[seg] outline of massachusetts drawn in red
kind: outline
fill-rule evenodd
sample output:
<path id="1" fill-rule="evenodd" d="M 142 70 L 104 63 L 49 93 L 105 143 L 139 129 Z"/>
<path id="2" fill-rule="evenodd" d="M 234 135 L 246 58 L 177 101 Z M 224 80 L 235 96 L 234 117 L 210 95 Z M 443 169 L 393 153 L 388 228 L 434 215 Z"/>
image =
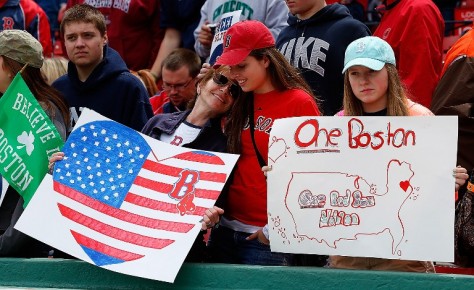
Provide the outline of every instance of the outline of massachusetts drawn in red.
<path id="1" fill-rule="evenodd" d="M 286 157 L 290 148 L 287 144 L 286 140 L 282 138 L 277 138 L 275 135 L 269 145 L 268 153 L 269 152 L 268 158 L 274 163 L 276 163 L 278 159 L 284 156 Z M 273 153 L 274 155 L 271 154 Z"/>

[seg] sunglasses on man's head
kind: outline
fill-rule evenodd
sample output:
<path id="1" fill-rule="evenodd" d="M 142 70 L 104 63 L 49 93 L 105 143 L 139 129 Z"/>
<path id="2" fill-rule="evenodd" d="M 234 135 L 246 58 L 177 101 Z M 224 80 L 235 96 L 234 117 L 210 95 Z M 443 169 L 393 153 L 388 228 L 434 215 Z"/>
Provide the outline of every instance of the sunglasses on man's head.
<path id="1" fill-rule="evenodd" d="M 215 73 L 213 76 L 213 80 L 217 85 L 221 86 L 225 86 L 229 84 L 229 82 L 231 83 L 228 90 L 229 90 L 229 94 L 234 98 L 237 98 L 240 94 L 241 89 L 240 88 L 238 85 L 231 81 L 225 76 L 219 73 Z"/>

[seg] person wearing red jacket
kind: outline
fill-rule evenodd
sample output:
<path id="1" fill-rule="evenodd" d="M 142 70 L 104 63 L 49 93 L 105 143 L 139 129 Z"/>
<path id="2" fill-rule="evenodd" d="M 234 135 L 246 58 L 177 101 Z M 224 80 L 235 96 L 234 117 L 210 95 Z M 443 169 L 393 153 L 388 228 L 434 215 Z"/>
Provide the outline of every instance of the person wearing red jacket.
<path id="1" fill-rule="evenodd" d="M 426 108 L 430 106 L 432 94 L 438 82 L 441 70 L 442 64 L 444 25 L 444 21 L 439 10 L 431 0 L 419 0 L 415 1 L 407 0 L 384 0 L 385 7 L 380 11 L 383 15 L 381 21 L 374 34 L 388 42 L 394 50 L 397 62 L 397 68 L 403 83 L 404 83 L 412 100 L 425 106 Z"/>
<path id="2" fill-rule="evenodd" d="M 46 13 L 41 8 L 41 7 L 32 0 L 0 0 L 0 21 L 1 23 L 0 30 L 16 29 L 25 30 L 35 37 L 41 44 L 43 48 L 43 55 L 46 57 L 50 57 L 53 51 L 51 34 L 50 29 L 50 25 Z"/>
<path id="3" fill-rule="evenodd" d="M 43 48 L 43 54 L 45 57 L 49 57 L 53 56 L 53 48 L 51 31 L 50 24 L 48 17 L 44 10 L 33 0 L 20 0 L 20 5 L 23 10 L 25 17 L 25 30 L 34 36 L 41 44 Z"/>

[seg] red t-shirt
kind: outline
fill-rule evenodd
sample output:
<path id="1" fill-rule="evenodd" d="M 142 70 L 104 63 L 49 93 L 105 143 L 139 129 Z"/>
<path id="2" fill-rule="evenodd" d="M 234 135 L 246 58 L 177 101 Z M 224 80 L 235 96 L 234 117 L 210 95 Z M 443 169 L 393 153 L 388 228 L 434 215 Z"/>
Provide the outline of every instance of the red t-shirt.
<path id="1" fill-rule="evenodd" d="M 267 186 L 265 177 L 259 164 L 251 138 L 248 126 L 242 131 L 241 142 L 241 154 L 236 166 L 234 178 L 229 190 L 227 201 L 226 216 L 231 219 L 235 219 L 246 224 L 257 226 L 264 226 L 267 222 Z M 263 158 L 267 161 L 269 134 L 274 120 L 282 118 L 304 116 L 319 116 L 320 113 L 314 100 L 310 95 L 303 91 L 298 89 L 293 89 L 281 92 L 273 91 L 263 94 L 254 94 L 254 105 L 255 141 L 259 151 Z"/>

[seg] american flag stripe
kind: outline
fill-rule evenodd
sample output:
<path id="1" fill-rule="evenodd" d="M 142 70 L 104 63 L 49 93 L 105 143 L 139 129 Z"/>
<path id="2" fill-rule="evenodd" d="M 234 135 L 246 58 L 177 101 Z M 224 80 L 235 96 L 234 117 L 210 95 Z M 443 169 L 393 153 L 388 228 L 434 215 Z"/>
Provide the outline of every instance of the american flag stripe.
<path id="1" fill-rule="evenodd" d="M 95 231 L 118 240 L 137 245 L 145 247 L 157 249 L 161 249 L 173 243 L 175 240 L 154 238 L 135 233 L 128 231 L 109 225 L 98 220 L 89 217 L 62 204 L 58 204 L 59 209 L 62 215 L 67 218 L 74 222 L 82 225 Z"/>
<path id="2" fill-rule="evenodd" d="M 190 231 L 194 226 L 194 224 L 167 221 L 150 218 L 119 209 L 110 206 L 106 204 L 102 203 L 75 190 L 59 183 L 55 181 L 54 186 L 54 190 L 71 199 L 102 213 L 113 217 L 123 221 L 154 229 L 164 230 L 185 233 Z M 169 205 L 174 207 L 174 212 L 177 212 L 176 205 Z"/>
<path id="3" fill-rule="evenodd" d="M 134 182 L 135 185 L 141 186 L 162 193 L 167 194 L 172 191 L 174 185 L 161 182 L 141 177 L 142 176 L 137 176 Z M 218 198 L 220 192 L 216 190 L 212 190 L 200 189 L 196 188 L 194 192 L 195 196 L 198 198 L 212 199 L 214 200 Z"/>
<path id="4" fill-rule="evenodd" d="M 116 248 L 105 244 L 83 235 L 75 231 L 71 230 L 71 233 L 76 241 L 80 245 L 115 258 L 124 261 L 130 261 L 139 259 L 145 256 L 133 253 Z"/>
<path id="5" fill-rule="evenodd" d="M 175 159 L 194 162 L 199 163 L 217 165 L 225 165 L 225 164 L 221 158 L 215 155 L 208 152 L 202 151 L 197 151 L 199 150 L 195 151 L 187 152 L 179 154 L 178 154 L 173 157 Z"/>
<path id="6" fill-rule="evenodd" d="M 174 213 L 179 214 L 177 209 L 176 204 L 163 202 L 151 199 L 129 192 L 125 199 L 125 201 L 139 206 L 155 210 L 159 210 L 165 212 Z M 201 216 L 206 212 L 207 208 L 197 206 L 192 215 L 197 216 Z"/>
<path id="7" fill-rule="evenodd" d="M 154 151 L 145 138 L 138 133 L 117 123 L 109 121 L 94 121 L 81 126 L 73 131 L 63 149 L 65 154 L 64 159 L 56 164 L 53 176 L 55 190 L 60 196 L 58 207 L 61 214 L 68 222 L 70 232 L 74 231 L 73 238 L 96 265 L 106 265 L 115 264 L 147 256 L 150 250 L 161 249 L 171 245 L 179 247 L 187 234 L 200 228 L 199 220 L 205 212 L 217 199 L 228 174 L 225 163 L 220 157 L 209 152 L 199 151 L 189 151 L 161 157 L 162 147 L 158 146 Z"/>
<path id="8" fill-rule="evenodd" d="M 144 164 L 143 168 L 154 172 L 174 177 L 178 177 L 180 173 L 183 169 L 178 167 L 171 166 L 160 163 L 147 159 Z M 221 183 L 225 183 L 227 175 L 224 173 L 219 173 L 200 171 L 199 174 L 201 181 L 209 181 Z"/>

